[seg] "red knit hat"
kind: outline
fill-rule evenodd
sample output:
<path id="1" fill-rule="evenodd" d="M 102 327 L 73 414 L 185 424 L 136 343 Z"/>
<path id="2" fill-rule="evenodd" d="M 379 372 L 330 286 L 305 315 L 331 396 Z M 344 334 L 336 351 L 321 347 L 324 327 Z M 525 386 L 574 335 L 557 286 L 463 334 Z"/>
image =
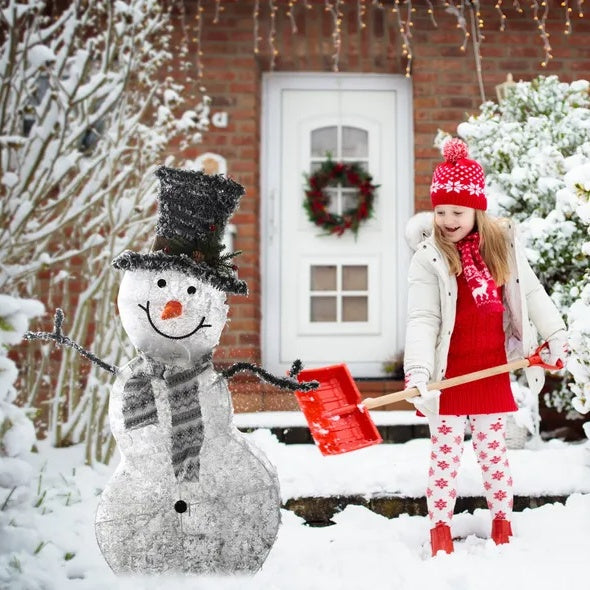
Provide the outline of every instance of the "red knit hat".
<path id="1" fill-rule="evenodd" d="M 442 205 L 454 205 L 486 210 L 487 206 L 487 200 L 485 194 L 485 179 L 482 166 L 477 162 L 468 158 L 468 152 L 466 144 L 458 138 L 452 138 L 443 145 L 442 151 L 445 161 L 437 166 L 433 174 L 430 190 L 431 201 L 433 206 Z"/>

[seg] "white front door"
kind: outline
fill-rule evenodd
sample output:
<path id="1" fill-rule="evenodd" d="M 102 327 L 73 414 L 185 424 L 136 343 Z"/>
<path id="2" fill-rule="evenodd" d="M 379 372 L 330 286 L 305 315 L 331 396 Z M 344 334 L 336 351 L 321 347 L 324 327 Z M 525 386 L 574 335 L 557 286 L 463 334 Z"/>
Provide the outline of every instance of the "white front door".
<path id="1" fill-rule="evenodd" d="M 307 368 L 345 362 L 355 377 L 381 376 L 383 362 L 403 349 L 406 279 L 408 252 L 403 238 L 405 224 L 413 209 L 413 153 L 410 81 L 402 76 L 331 74 L 281 74 L 267 74 L 264 79 L 263 128 L 262 202 L 263 360 L 266 368 L 283 375 L 294 359 L 301 359 Z M 370 173 L 377 188 L 372 218 L 362 223 L 356 237 L 349 230 L 341 236 L 326 235 L 308 219 L 303 205 L 306 174 L 313 172 L 329 156 L 334 162 L 358 163 Z M 337 209 L 348 195 L 337 187 L 333 192 L 331 206 Z"/>

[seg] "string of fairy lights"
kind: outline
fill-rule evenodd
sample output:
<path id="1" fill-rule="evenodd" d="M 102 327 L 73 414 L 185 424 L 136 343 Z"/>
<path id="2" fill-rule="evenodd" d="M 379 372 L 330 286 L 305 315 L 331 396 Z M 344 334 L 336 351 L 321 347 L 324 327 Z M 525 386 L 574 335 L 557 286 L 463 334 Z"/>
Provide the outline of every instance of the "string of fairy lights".
<path id="1" fill-rule="evenodd" d="M 343 25 L 348 7 L 353 6 L 360 31 L 366 29 L 370 9 L 391 12 L 394 19 L 393 34 L 400 39 L 401 54 L 404 59 L 406 76 L 411 76 L 413 56 L 412 42 L 415 16 L 417 9 L 413 0 L 322 0 L 291 0 L 252 0 L 253 53 L 268 55 L 270 71 L 274 69 L 279 55 L 278 32 L 279 19 L 283 16 L 287 19 L 292 35 L 298 35 L 297 16 L 299 11 L 311 11 L 319 7 L 328 15 L 331 23 L 332 70 L 338 73 L 340 66 L 340 57 L 343 40 Z M 481 47 L 485 38 L 484 31 L 488 25 L 482 18 L 480 0 L 427 0 L 420 3 L 420 9 L 425 9 L 434 27 L 438 26 L 435 14 L 437 10 L 455 15 L 457 28 L 463 33 L 460 50 L 465 52 L 471 42 L 477 70 L 481 72 Z M 561 10 L 564 24 L 563 35 L 569 35 L 573 32 L 572 18 L 584 18 L 583 0 L 562 0 L 559 4 L 550 0 L 529 0 L 525 3 L 518 0 L 511 0 L 510 5 L 521 15 L 528 11 L 535 24 L 543 46 L 544 56 L 540 65 L 545 68 L 553 57 L 549 33 L 546 27 L 552 4 Z M 192 40 L 195 46 L 194 58 L 197 77 L 202 78 L 204 73 L 202 43 L 203 26 L 206 18 L 215 25 L 220 21 L 226 6 L 238 0 L 197 0 L 196 4 Z M 495 0 L 494 7 L 499 17 L 499 31 L 505 31 L 507 18 L 504 0 Z M 205 15 L 205 3 L 211 8 L 212 15 Z M 266 30 L 266 39 L 261 34 L 262 30 Z M 184 4 L 183 0 L 178 0 L 179 4 Z"/>

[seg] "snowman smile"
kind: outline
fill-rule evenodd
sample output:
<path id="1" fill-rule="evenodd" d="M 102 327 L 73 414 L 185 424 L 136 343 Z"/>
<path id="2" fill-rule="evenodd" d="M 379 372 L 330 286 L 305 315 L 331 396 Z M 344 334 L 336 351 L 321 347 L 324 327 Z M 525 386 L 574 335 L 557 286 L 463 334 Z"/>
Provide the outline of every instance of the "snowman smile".
<path id="1" fill-rule="evenodd" d="M 205 323 L 205 316 L 202 317 L 197 327 L 189 333 L 181 336 L 175 336 L 167 334 L 158 329 L 154 323 L 151 317 L 150 310 L 150 303 L 148 299 L 145 306 L 138 304 L 141 309 L 145 311 L 149 322 L 153 329 L 160 335 L 167 338 L 177 340 L 188 338 L 194 334 L 199 330 L 207 327 L 211 327 L 211 325 Z"/>

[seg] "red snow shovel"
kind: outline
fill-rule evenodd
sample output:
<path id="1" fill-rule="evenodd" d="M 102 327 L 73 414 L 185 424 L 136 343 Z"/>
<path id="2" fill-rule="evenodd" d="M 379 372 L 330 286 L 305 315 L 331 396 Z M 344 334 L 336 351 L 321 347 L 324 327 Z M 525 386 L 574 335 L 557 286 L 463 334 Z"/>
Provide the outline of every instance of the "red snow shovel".
<path id="1" fill-rule="evenodd" d="M 368 398 L 363 401 L 354 381 L 346 365 L 341 364 L 313 369 L 304 369 L 297 375 L 299 382 L 317 380 L 320 384 L 316 390 L 306 392 L 298 391 L 294 394 L 307 421 L 313 438 L 323 456 L 340 454 L 380 443 L 382 439 L 367 410 L 376 408 L 420 395 L 418 389 L 414 388 L 387 394 L 374 398 Z M 550 370 L 558 370 L 564 367 L 560 360 L 557 365 L 550 365 L 544 362 L 540 355 L 541 351 L 549 346 L 545 341 L 530 357 L 467 374 L 428 384 L 426 390 L 440 390 L 523 368 L 537 366 Z"/>

